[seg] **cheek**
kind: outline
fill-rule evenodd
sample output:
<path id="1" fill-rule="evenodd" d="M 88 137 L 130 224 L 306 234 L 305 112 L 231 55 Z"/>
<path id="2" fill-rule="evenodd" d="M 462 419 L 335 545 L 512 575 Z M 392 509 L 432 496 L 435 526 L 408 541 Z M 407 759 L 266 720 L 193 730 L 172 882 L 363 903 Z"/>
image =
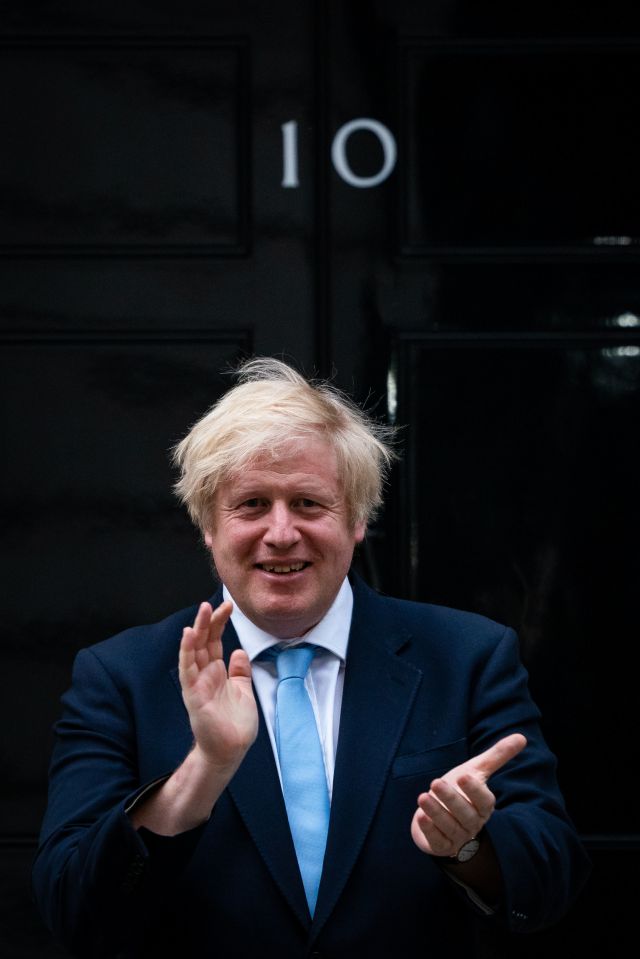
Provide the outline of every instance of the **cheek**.
<path id="1" fill-rule="evenodd" d="M 340 536 L 327 537 L 325 544 L 325 551 L 333 556 L 338 563 L 349 563 L 357 542 L 352 535 L 344 533 Z"/>
<path id="2" fill-rule="evenodd" d="M 256 537 L 248 527 L 244 526 L 240 528 L 235 527 L 225 529 L 222 534 L 213 538 L 212 543 L 212 550 L 213 554 L 223 556 L 230 560 L 243 558 L 252 548 Z"/>

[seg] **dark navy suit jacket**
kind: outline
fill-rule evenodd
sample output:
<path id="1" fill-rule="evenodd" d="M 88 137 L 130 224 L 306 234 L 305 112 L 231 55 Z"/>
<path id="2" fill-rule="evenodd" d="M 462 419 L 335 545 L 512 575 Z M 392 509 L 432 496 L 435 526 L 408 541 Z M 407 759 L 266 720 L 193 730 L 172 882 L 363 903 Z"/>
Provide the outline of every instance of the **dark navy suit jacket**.
<path id="1" fill-rule="evenodd" d="M 464 892 L 447 877 L 438 860 L 420 852 L 409 837 L 418 794 L 436 777 L 515 730 L 527 736 L 529 746 L 490 780 L 498 805 L 487 827 L 504 875 L 505 898 L 489 921 L 523 932 L 553 924 L 566 910 L 587 876 L 588 861 L 566 813 L 556 780 L 554 759 L 543 740 L 513 631 L 477 615 L 379 596 L 354 576 L 354 609 L 348 652 L 327 849 L 315 916 L 309 917 L 267 730 L 262 715 L 257 739 L 205 825 L 172 839 L 132 829 L 125 810 L 142 788 L 177 768 L 193 743 L 177 677 L 177 653 L 183 626 L 194 621 L 195 605 L 155 625 L 132 629 L 79 653 L 70 690 L 64 695 L 51 769 L 49 802 L 33 873 L 35 895 L 49 928 L 80 956 L 174 954 L 181 957 L 324 956 L 333 959 L 416 956 L 446 948 L 447 957 L 470 954 L 476 911 Z M 239 643 L 230 623 L 224 633 L 225 659 Z"/>

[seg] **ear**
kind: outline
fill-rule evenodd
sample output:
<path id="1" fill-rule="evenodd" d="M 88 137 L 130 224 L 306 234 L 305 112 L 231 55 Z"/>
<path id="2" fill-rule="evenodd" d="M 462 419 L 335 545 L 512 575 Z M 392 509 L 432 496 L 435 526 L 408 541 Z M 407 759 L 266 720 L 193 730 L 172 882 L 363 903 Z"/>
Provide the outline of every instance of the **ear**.
<path id="1" fill-rule="evenodd" d="M 211 549 L 213 545 L 213 539 L 211 531 L 208 529 L 204 529 L 204 540 L 207 547 Z"/>
<path id="2" fill-rule="evenodd" d="M 365 536 L 366 530 L 366 523 L 360 522 L 355 524 L 353 535 L 354 535 L 354 543 L 358 544 L 362 542 Z"/>

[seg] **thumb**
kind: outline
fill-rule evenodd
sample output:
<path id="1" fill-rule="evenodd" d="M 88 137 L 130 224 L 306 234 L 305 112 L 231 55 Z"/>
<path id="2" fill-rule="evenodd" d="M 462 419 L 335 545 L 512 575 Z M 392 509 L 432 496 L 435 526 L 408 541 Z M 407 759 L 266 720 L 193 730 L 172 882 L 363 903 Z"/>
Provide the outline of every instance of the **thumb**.
<path id="1" fill-rule="evenodd" d="M 473 758 L 470 762 L 471 766 L 482 776 L 485 782 L 498 770 L 523 750 L 527 743 L 526 737 L 519 733 L 514 733 L 503 738 L 487 750 Z"/>
<path id="2" fill-rule="evenodd" d="M 242 677 L 251 679 L 251 666 L 249 657 L 244 650 L 238 649 L 232 652 L 229 662 L 228 673 L 229 678 Z"/>

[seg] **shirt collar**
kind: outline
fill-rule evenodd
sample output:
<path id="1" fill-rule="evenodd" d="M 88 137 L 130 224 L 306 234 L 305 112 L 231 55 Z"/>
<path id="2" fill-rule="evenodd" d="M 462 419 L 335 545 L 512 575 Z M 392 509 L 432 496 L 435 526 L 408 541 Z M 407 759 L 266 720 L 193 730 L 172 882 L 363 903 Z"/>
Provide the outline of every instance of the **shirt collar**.
<path id="1" fill-rule="evenodd" d="M 333 603 L 321 621 L 300 639 L 305 642 L 324 648 L 345 662 L 353 607 L 353 594 L 351 586 L 346 577 Z M 281 641 L 258 627 L 242 612 L 227 589 L 223 584 L 223 599 L 233 602 L 233 610 L 231 620 L 241 646 L 247 653 L 252 663 L 260 654 L 270 647 Z"/>

